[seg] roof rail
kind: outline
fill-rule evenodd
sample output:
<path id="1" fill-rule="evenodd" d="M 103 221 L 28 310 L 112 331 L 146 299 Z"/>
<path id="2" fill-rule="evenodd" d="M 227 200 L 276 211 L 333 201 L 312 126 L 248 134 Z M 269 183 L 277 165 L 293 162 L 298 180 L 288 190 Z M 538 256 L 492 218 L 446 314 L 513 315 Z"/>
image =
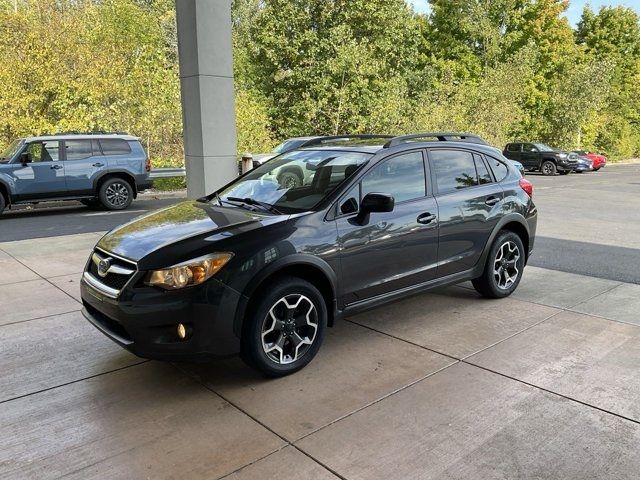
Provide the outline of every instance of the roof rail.
<path id="1" fill-rule="evenodd" d="M 487 142 L 477 135 L 468 133 L 444 132 L 426 132 L 422 133 L 419 133 L 395 137 L 385 144 L 383 148 L 388 148 L 411 141 L 422 139 L 430 139 L 428 141 L 434 141 L 434 140 L 442 142 L 447 141 L 452 141 L 472 143 L 484 145 L 489 145 Z"/>
<path id="2" fill-rule="evenodd" d="M 319 145 L 333 141 L 338 140 L 344 140 L 355 139 L 359 140 L 380 139 L 393 139 L 395 136 L 391 135 L 365 134 L 356 134 L 352 135 L 346 135 L 324 136 L 319 137 L 305 142 L 304 147 L 315 145 Z"/>
<path id="3" fill-rule="evenodd" d="M 71 131 L 65 131 L 57 132 L 53 134 L 47 134 L 42 136 L 50 135 L 54 136 L 63 135 L 128 135 L 128 132 L 114 131 L 109 131 L 97 130 L 89 132 L 83 132 L 75 130 Z"/>

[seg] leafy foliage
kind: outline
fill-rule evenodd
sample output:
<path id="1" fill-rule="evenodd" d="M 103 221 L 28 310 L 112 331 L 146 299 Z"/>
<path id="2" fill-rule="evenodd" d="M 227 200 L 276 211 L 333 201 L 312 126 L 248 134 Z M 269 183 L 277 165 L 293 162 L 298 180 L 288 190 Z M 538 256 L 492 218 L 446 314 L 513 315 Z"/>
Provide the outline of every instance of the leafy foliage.
<path id="1" fill-rule="evenodd" d="M 576 30 L 564 18 L 568 0 L 431 0 L 431 14 L 417 14 L 402 0 L 233 0 L 233 40 L 239 153 L 269 151 L 278 140 L 297 135 L 349 133 L 398 133 L 433 129 L 474 131 L 499 147 L 515 138 L 546 141 L 559 147 L 593 149 L 621 159 L 640 155 L 640 19 L 633 9 L 622 7 L 602 7 L 597 13 L 587 6 Z M 126 130 L 141 137 L 156 165 L 180 164 L 183 156 L 174 0 L 0 0 L 0 145 L 17 136 L 67 130 Z"/>

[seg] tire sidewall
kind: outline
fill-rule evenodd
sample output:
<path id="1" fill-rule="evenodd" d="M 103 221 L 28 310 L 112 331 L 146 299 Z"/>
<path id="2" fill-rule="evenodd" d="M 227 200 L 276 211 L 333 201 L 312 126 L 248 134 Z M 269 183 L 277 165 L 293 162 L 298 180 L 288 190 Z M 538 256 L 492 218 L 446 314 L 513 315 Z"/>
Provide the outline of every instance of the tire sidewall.
<path id="1" fill-rule="evenodd" d="M 0 195 L 0 214 L 1 216 L 6 206 L 6 202 L 3 194 L 1 192 Z"/>
<path id="2" fill-rule="evenodd" d="M 281 173 L 278 177 L 278 183 L 284 187 L 284 183 L 285 179 L 290 178 L 294 178 L 296 182 L 296 187 L 298 187 L 302 186 L 303 182 L 303 181 L 300 176 L 296 173 L 291 171 L 286 171 Z"/>
<path id="3" fill-rule="evenodd" d="M 123 179 L 119 178 L 112 178 L 107 180 L 100 186 L 99 193 L 99 199 L 100 203 L 105 208 L 109 210 L 123 210 L 129 207 L 133 200 L 133 189 L 129 182 Z M 128 198 L 126 203 L 120 206 L 116 206 L 112 205 L 107 201 L 106 196 L 106 191 L 110 185 L 115 183 L 120 183 L 124 185 L 127 189 L 128 193 Z"/>
<path id="4" fill-rule="evenodd" d="M 295 372 L 306 366 L 316 355 L 323 341 L 327 325 L 328 313 L 325 301 L 321 293 L 310 283 L 302 279 L 291 277 L 281 279 L 270 285 L 268 289 L 258 293 L 257 304 L 246 320 L 242 336 L 242 356 L 245 360 L 268 376 L 275 377 L 287 375 Z M 264 320 L 272 306 L 281 298 L 293 294 L 302 294 L 313 302 L 318 314 L 318 330 L 313 343 L 309 349 L 301 358 L 290 364 L 280 365 L 272 361 L 263 350 L 262 343 L 262 327 Z"/>
<path id="5" fill-rule="evenodd" d="M 495 240 L 489 253 L 485 269 L 485 277 L 492 294 L 496 298 L 502 298 L 511 295 L 517 288 L 522 278 L 524 270 L 526 254 L 523 243 L 519 235 L 508 231 L 500 234 Z M 520 258 L 518 261 L 519 274 L 517 280 L 507 289 L 502 289 L 498 287 L 493 271 L 495 258 L 500 247 L 508 241 L 514 242 L 517 246 L 520 252 Z"/>
<path id="6" fill-rule="evenodd" d="M 546 176 L 552 176 L 556 174 L 557 170 L 556 165 L 551 161 L 544 161 L 541 166 L 541 172 Z M 546 173 L 545 170 L 545 165 L 548 165 L 546 164 L 551 164 L 551 169 L 550 173 Z"/>

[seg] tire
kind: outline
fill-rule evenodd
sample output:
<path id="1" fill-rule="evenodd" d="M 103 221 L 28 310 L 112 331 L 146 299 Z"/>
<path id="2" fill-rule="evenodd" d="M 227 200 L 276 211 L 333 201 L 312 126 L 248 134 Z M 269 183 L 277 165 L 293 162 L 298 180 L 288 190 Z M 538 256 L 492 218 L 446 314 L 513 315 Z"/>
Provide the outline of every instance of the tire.
<path id="1" fill-rule="evenodd" d="M 292 171 L 286 171 L 278 175 L 278 182 L 282 187 L 290 189 L 295 188 L 301 187 L 303 183 L 303 180 L 300 175 Z"/>
<path id="2" fill-rule="evenodd" d="M 106 180 L 100 187 L 99 192 L 99 201 L 107 210 L 122 210 L 128 208 L 131 204 L 133 200 L 133 190 L 129 182 L 119 177 L 115 177 Z"/>
<path id="3" fill-rule="evenodd" d="M 548 176 L 553 176 L 556 174 L 557 170 L 555 163 L 547 160 L 542 163 L 541 168 L 540 170 L 543 175 Z"/>
<path id="4" fill-rule="evenodd" d="M 558 173 L 561 175 L 567 175 L 572 172 L 568 171 L 564 170 L 566 171 L 562 171 Z M 580 171 L 579 173 L 581 173 Z"/>
<path id="5" fill-rule="evenodd" d="M 0 214 L 1 216 L 6 206 L 6 201 L 4 197 L 3 193 L 0 192 Z"/>
<path id="6" fill-rule="evenodd" d="M 483 274 L 478 278 L 472 281 L 474 287 L 478 293 L 489 298 L 503 298 L 512 294 L 519 285 L 525 265 L 525 252 L 522 240 L 516 233 L 508 231 L 501 231 L 495 240 L 489 252 Z M 496 270 L 495 265 L 499 265 L 500 270 Z"/>
<path id="7" fill-rule="evenodd" d="M 592 171 L 596 172 L 600 170 L 602 168 L 600 167 L 596 168 Z"/>
<path id="8" fill-rule="evenodd" d="M 326 303 L 322 295 L 314 285 L 300 278 L 292 277 L 283 277 L 269 285 L 268 289 L 258 294 L 255 306 L 245 320 L 241 343 L 241 356 L 246 363 L 270 377 L 279 377 L 291 374 L 305 367 L 316 355 L 323 341 L 328 316 Z"/>

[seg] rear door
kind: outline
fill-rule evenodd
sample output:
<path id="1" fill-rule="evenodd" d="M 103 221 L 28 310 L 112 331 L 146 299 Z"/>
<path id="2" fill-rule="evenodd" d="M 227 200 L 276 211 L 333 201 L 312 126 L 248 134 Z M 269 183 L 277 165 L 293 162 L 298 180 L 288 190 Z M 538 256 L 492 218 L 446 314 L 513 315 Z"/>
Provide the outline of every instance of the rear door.
<path id="1" fill-rule="evenodd" d="M 422 149 L 396 155 L 382 161 L 363 176 L 362 180 L 339 201 L 337 206 L 338 218 L 336 219 L 342 268 L 342 304 L 349 304 L 434 279 L 437 267 L 438 231 L 437 206 L 431 192 L 427 167 Z M 395 199 L 395 209 L 391 212 L 370 214 L 368 218 L 358 221 L 359 202 L 366 194 L 371 192 L 392 194 Z"/>
<path id="2" fill-rule="evenodd" d="M 512 160 L 519 161 L 521 161 L 521 156 L 522 144 L 516 143 L 511 143 L 513 144 L 508 144 L 506 148 L 504 153 L 506 157 Z"/>
<path id="3" fill-rule="evenodd" d="M 103 158 L 98 141 L 95 139 L 70 139 L 64 141 L 64 160 L 67 182 L 67 189 L 73 194 L 85 194 L 89 195 L 93 193 L 94 181 L 106 168 L 106 163 Z"/>
<path id="4" fill-rule="evenodd" d="M 468 150 L 448 148 L 433 148 L 428 151 L 432 174 L 432 180 L 436 188 L 436 197 L 440 219 L 440 229 L 438 255 L 438 278 L 468 270 L 478 262 L 491 233 L 501 215 L 504 195 L 501 187 L 496 182 L 487 165 L 483 156 Z"/>
<path id="5" fill-rule="evenodd" d="M 20 163 L 20 155 L 17 159 L 16 163 L 12 163 L 13 169 L 10 175 L 14 177 L 18 199 L 31 199 L 61 197 L 67 195 L 64 164 L 60 159 L 60 142 L 56 140 L 34 141 L 26 145 L 22 152 L 28 155 L 28 164 Z"/>

